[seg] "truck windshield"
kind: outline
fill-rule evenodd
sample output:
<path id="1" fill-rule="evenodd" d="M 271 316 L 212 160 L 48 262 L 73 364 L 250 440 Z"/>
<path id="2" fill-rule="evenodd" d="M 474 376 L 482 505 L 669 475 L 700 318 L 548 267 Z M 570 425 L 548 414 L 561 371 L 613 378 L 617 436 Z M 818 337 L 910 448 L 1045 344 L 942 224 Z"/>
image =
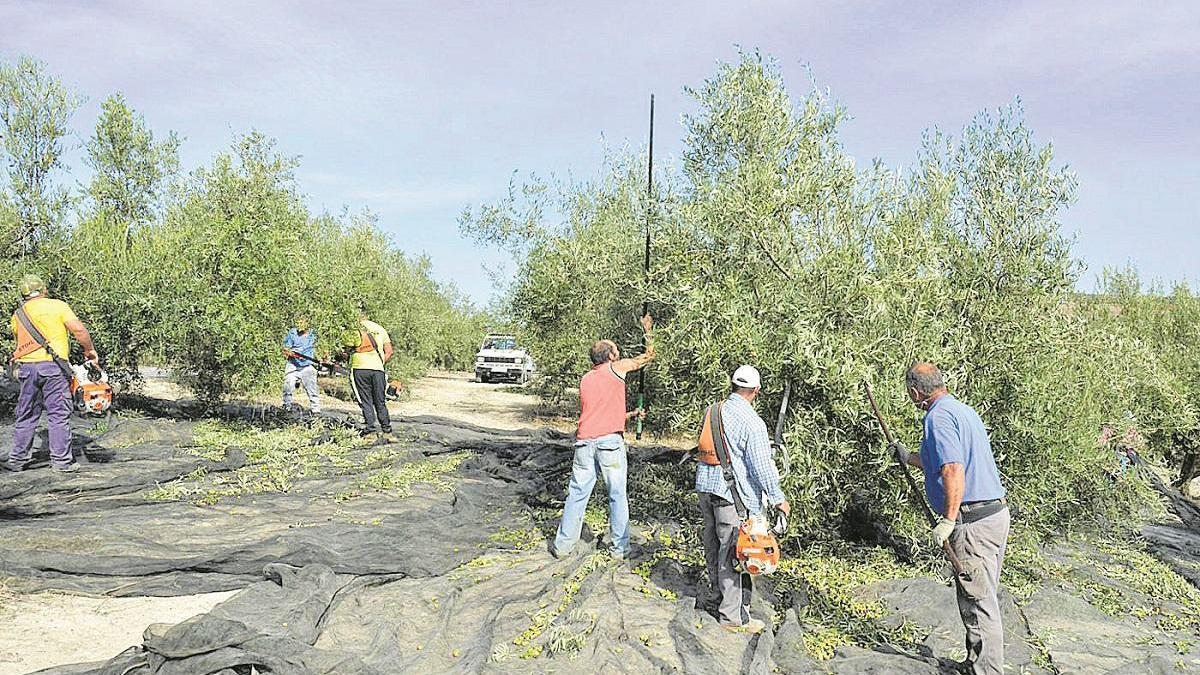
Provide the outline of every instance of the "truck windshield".
<path id="1" fill-rule="evenodd" d="M 508 350 L 512 350 L 516 349 L 515 339 L 511 338 L 492 338 L 485 341 L 482 349 Z"/>

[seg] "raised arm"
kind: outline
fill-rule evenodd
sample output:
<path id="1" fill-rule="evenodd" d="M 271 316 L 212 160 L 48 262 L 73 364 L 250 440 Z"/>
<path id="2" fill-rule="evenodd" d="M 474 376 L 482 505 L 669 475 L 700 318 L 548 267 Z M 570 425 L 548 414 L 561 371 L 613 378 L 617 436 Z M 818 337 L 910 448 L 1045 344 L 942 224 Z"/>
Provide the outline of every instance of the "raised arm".
<path id="1" fill-rule="evenodd" d="M 646 348 L 641 355 L 634 357 L 621 359 L 613 363 L 612 368 L 619 375 L 623 376 L 630 372 L 637 371 L 649 364 L 654 359 L 655 353 L 652 337 L 653 318 L 647 313 L 641 320 Z"/>

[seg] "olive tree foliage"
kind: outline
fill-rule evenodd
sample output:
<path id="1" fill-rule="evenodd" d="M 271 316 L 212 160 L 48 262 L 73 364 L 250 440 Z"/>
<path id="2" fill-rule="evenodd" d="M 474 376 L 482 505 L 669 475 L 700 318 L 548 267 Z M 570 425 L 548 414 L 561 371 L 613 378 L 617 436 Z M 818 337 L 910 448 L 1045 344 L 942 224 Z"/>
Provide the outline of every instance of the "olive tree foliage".
<path id="1" fill-rule="evenodd" d="M 63 246 L 62 236 L 67 227 L 72 195 L 59 176 L 66 169 L 62 158 L 70 131 L 67 124 L 82 100 L 45 70 L 44 64 L 28 57 L 13 63 L 0 62 L 0 258 L 5 262 L 0 268 L 0 297 L 15 298 L 17 281 L 25 273 L 47 274 L 47 267 L 60 268 L 45 263 L 57 257 Z M 0 330 L 0 350 L 7 355 L 12 349 L 12 338 L 8 330 Z M 52 283 L 52 290 L 58 292 L 60 284 Z"/>
<path id="2" fill-rule="evenodd" d="M 158 291 L 147 283 L 150 277 L 140 271 L 152 259 L 151 241 L 145 237 L 134 238 L 135 231 L 157 219 L 179 169 L 178 139 L 173 132 L 158 141 L 143 117 L 131 109 L 119 93 L 105 100 L 93 134 L 85 143 L 85 162 L 94 173 L 86 191 L 89 198 L 61 253 L 50 258 L 59 263 L 54 277 L 60 281 L 60 291 L 68 296 L 76 312 L 87 322 L 110 375 L 124 381 L 138 380 L 138 367 L 145 359 L 157 357 L 158 307 L 154 301 Z"/>
<path id="3" fill-rule="evenodd" d="M 36 252 L 38 245 L 61 227 L 70 205 L 70 191 L 55 181 L 56 173 L 66 168 L 63 163 L 64 139 L 70 134 L 69 121 L 83 100 L 45 70 L 44 63 L 25 56 L 15 63 L 0 63 L 0 157 L 3 161 L 4 183 L 0 185 L 0 255 L 9 258 L 28 256 Z"/>
<path id="4" fill-rule="evenodd" d="M 487 320 L 453 288 L 434 282 L 428 260 L 400 252 L 371 214 L 310 214 L 293 174 L 298 161 L 279 151 L 274 140 L 257 131 L 236 138 L 232 148 L 180 180 L 177 135 L 155 135 L 147 121 L 118 94 L 105 99 L 94 131 L 83 145 L 92 175 L 84 200 L 74 199 L 52 179 L 60 169 L 67 122 L 79 101 L 37 62 L 25 59 L 14 66 L 0 66 L 0 117 L 5 181 L 0 186 L 0 245 L 8 265 L 0 276 L 0 294 L 14 299 L 16 282 L 26 271 L 41 274 L 54 295 L 68 301 L 90 328 L 104 366 L 117 381 L 136 382 L 140 364 L 166 365 L 201 399 L 212 404 L 229 396 L 277 391 L 284 364 L 280 341 L 301 316 L 317 330 L 320 357 L 342 356 L 344 342 L 356 342 L 359 307 L 391 332 L 398 356 L 388 367 L 397 376 L 414 375 L 431 366 L 463 368 L 471 359 Z M 0 331 L 0 350 L 9 351 L 13 343 L 8 331 Z"/>
<path id="5" fill-rule="evenodd" d="M 126 244 L 130 246 L 134 229 L 153 219 L 162 204 L 173 178 L 179 170 L 179 138 L 173 132 L 158 140 L 143 117 L 131 109 L 122 94 L 114 94 L 103 102 L 94 134 L 85 144 L 86 152 L 85 162 L 94 172 L 87 191 L 94 204 L 95 210 L 126 224 Z"/>
<path id="6" fill-rule="evenodd" d="M 75 233 L 81 257 L 95 246 L 116 260 L 125 261 L 120 281 L 101 291 L 125 309 L 113 320 L 126 322 L 132 334 L 114 348 L 118 351 L 137 348 L 173 370 L 203 401 L 216 402 L 231 394 L 274 392 L 283 366 L 281 339 L 299 318 L 306 318 L 318 335 L 318 357 L 341 357 L 345 344 L 357 344 L 357 316 L 360 308 L 390 331 L 398 358 L 389 366 L 394 375 L 412 375 L 431 365 L 462 365 L 469 357 L 462 345 L 477 339 L 478 332 L 464 339 L 454 331 L 476 331 L 474 309 L 431 279 L 428 260 L 410 258 L 394 247 L 370 213 L 311 216 L 293 175 L 298 161 L 280 152 L 275 141 L 256 131 L 237 139 L 233 147 L 190 175 L 180 185 L 161 219 L 140 225 L 126 249 L 123 227 L 109 227 L 116 217 L 106 208 Z"/>
<path id="7" fill-rule="evenodd" d="M 691 92 L 699 109 L 686 119 L 681 167 L 655 181 L 664 188 L 647 204 L 640 163 L 628 157 L 610 162 L 600 183 L 512 192 L 508 200 L 464 216 L 463 229 L 483 239 L 522 242 L 510 310 L 559 394 L 586 370 L 586 347 L 601 336 L 636 344 L 634 321 L 644 296 L 659 319 L 658 358 L 648 371 L 649 425 L 662 431 L 696 433 L 704 405 L 728 393 L 728 374 L 741 362 L 757 365 L 765 378 L 758 411 L 773 424 L 785 382 L 792 384 L 786 455 L 779 458 L 799 537 L 826 532 L 832 521 L 849 537 L 867 520 L 887 522 L 913 533 L 921 526 L 863 397 L 863 383 L 873 383 L 886 417 L 909 446 L 919 443 L 919 416 L 903 392 L 903 372 L 916 359 L 941 363 L 954 394 L 978 408 L 988 425 L 1005 482 L 1028 528 L 1048 529 L 1101 518 L 1126 508 L 1143 494 L 1137 482 L 1114 476 L 1117 458 L 1094 442 L 1101 423 L 1184 413 L 1184 402 L 1167 382 L 1142 378 L 1155 365 L 1151 354 L 1121 333 L 1099 329 L 1071 307 L 1078 267 L 1056 218 L 1072 198 L 1076 182 L 1023 123 L 1019 103 L 973 119 L 957 139 L 928 132 L 911 170 L 902 173 L 876 162 L 863 168 L 845 153 L 837 134 L 847 112 L 819 90 L 793 102 L 775 65 L 756 54 L 746 54 Z M 648 282 L 641 275 L 641 222 L 648 211 L 653 235 L 653 260 Z"/>
<path id="8" fill-rule="evenodd" d="M 412 257 L 400 251 L 378 227 L 376 216 L 368 212 L 341 220 L 325 219 L 330 231 L 314 243 L 318 273 L 326 290 L 313 289 L 331 294 L 334 306 L 363 307 L 369 318 L 387 328 L 396 354 L 388 369 L 394 377 L 408 377 L 431 365 L 462 370 L 473 362 L 474 352 L 485 330 L 485 320 L 456 289 L 438 283 L 433 279 L 430 261 L 425 257 Z M 343 341 L 357 342 L 357 332 L 345 336 L 345 328 L 356 324 L 342 324 Z"/>
<path id="9" fill-rule="evenodd" d="M 1192 409 L 1200 408 L 1200 345 L 1195 338 L 1200 331 L 1200 300 L 1185 282 L 1167 286 L 1159 283 L 1143 284 L 1136 269 L 1128 265 L 1125 269 L 1106 269 L 1101 273 L 1098 292 L 1087 299 L 1082 308 L 1094 324 L 1106 326 L 1111 332 L 1120 333 L 1153 354 L 1158 366 L 1157 370 L 1145 374 L 1146 378 L 1169 382 Z M 1200 454 L 1200 429 L 1195 413 L 1140 420 L 1137 429 L 1149 440 L 1151 449 L 1178 471 L 1176 484 L 1180 485 L 1200 474 L 1197 458 Z"/>
<path id="10" fill-rule="evenodd" d="M 301 239 L 308 217 L 293 181 L 294 160 L 276 153 L 273 142 L 256 132 L 239 139 L 231 151 L 218 155 L 211 165 L 194 171 L 187 179 L 162 221 L 140 229 L 145 248 L 136 264 L 147 288 L 155 289 L 153 314 L 163 321 L 155 333 L 162 358 L 204 399 L 213 400 L 230 391 L 253 391 L 268 375 L 276 352 L 265 337 L 286 332 L 289 310 L 302 283 L 291 264 L 301 253 Z"/>
<path id="11" fill-rule="evenodd" d="M 537 360 L 543 394 L 560 401 L 566 390 L 577 385 L 579 376 L 589 365 L 587 350 L 596 339 L 618 339 L 624 351 L 640 349 L 640 333 L 635 331 L 642 301 L 643 275 L 643 228 L 646 221 L 645 170 L 632 156 L 612 155 L 605 176 L 593 183 L 571 185 L 534 177 L 520 188 L 510 184 L 508 196 L 500 202 L 464 212 L 459 222 L 464 235 L 507 249 L 518 263 L 517 282 L 508 301 L 508 317 Z"/>

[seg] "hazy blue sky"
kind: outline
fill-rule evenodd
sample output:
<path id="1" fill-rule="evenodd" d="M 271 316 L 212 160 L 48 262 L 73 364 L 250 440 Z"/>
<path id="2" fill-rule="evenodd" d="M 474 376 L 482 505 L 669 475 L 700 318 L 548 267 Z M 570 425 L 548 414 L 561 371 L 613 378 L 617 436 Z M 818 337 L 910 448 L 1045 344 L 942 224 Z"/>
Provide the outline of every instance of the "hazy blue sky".
<path id="1" fill-rule="evenodd" d="M 158 131 L 175 130 L 185 137 L 183 164 L 189 170 L 207 162 L 237 134 L 255 127 L 277 138 L 285 152 L 302 156 L 301 185 L 315 208 L 370 207 L 405 250 L 429 253 L 437 275 L 484 301 L 491 291 L 480 262 L 499 260 L 458 237 L 456 218 L 464 206 L 501 197 L 513 171 L 591 177 L 606 147 L 645 143 L 647 94 L 657 93 L 656 152 L 677 154 L 682 134 L 679 117 L 693 108 L 680 89 L 713 75 L 717 61 L 736 59 L 736 44 L 777 58 L 796 97 L 809 88 L 809 74 L 848 108 L 853 118 L 842 130 L 847 147 L 864 166 L 875 156 L 896 167 L 913 161 L 922 130 L 933 125 L 956 134 L 975 112 L 1021 98 L 1034 131 L 1080 176 L 1079 202 L 1065 215 L 1066 227 L 1079 238 L 1075 251 L 1093 270 L 1130 261 L 1152 276 L 1196 281 L 1200 218 L 1200 2 L 1174 2 L 644 2 L 24 2 L 0 2 L 0 59 L 30 53 L 90 99 L 73 121 L 81 136 L 88 134 L 104 96 L 120 90 Z"/>

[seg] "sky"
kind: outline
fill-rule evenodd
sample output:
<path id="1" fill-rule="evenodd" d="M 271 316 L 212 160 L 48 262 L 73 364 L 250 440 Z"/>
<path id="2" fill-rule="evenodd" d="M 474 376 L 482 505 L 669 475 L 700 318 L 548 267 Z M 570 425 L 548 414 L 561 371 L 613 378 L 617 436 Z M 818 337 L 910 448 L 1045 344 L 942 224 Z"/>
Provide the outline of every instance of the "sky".
<path id="1" fill-rule="evenodd" d="M 107 95 L 121 91 L 157 132 L 175 131 L 185 138 L 180 157 L 188 171 L 206 164 L 238 135 L 256 128 L 277 139 L 283 153 L 300 156 L 299 184 L 315 211 L 371 208 L 402 250 L 430 256 L 436 278 L 453 283 L 482 306 L 494 300 L 492 270 L 511 271 L 501 254 L 459 237 L 457 218 L 464 208 L 504 197 L 510 180 L 533 173 L 585 179 L 598 175 L 606 148 L 646 144 L 648 94 L 656 94 L 655 163 L 667 163 L 682 150 L 682 116 L 696 109 L 682 88 L 699 85 L 741 49 L 757 49 L 778 61 L 794 99 L 815 85 L 830 92 L 853 116 L 840 130 L 846 149 L 865 168 L 875 157 L 896 168 L 912 164 L 926 128 L 956 134 L 979 112 L 1022 100 L 1029 125 L 1079 177 L 1078 201 L 1063 214 L 1064 227 L 1086 267 L 1080 286 L 1088 290 L 1103 267 L 1133 264 L 1145 275 L 1167 281 L 1200 282 L 1200 130 L 1200 3 L 1111 1 L 839 2 L 571 2 L 327 2 L 226 0 L 146 2 L 0 0 L 0 61 L 30 54 L 88 100 L 75 116 L 70 180 L 87 175 L 78 151 Z"/>

